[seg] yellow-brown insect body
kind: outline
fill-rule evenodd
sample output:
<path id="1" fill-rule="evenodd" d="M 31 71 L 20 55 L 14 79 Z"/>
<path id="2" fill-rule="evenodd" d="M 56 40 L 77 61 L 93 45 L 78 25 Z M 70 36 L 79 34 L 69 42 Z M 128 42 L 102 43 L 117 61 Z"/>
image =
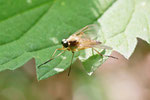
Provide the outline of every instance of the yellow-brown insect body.
<path id="1" fill-rule="evenodd" d="M 67 39 L 68 43 L 68 46 L 67 50 L 72 51 L 76 51 L 77 47 L 78 49 L 79 42 L 79 38 L 76 36 L 71 36 Z"/>
<path id="2" fill-rule="evenodd" d="M 68 42 L 68 46 L 67 50 L 72 51 L 77 51 L 89 48 L 92 46 L 96 45 L 101 44 L 101 42 L 94 40 L 93 40 L 86 38 L 81 38 L 81 36 L 77 35 L 74 35 L 70 36 L 67 40 Z"/>

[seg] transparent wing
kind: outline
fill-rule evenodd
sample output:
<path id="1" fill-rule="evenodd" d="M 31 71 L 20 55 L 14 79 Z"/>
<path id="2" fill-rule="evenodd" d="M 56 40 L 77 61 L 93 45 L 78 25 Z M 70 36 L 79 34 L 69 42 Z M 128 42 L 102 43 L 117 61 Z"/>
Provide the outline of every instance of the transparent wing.
<path id="1" fill-rule="evenodd" d="M 93 48 L 106 49 L 111 50 L 112 48 L 108 46 L 101 43 L 102 42 L 94 41 L 84 41 L 80 43 L 79 48 Z"/>
<path id="2" fill-rule="evenodd" d="M 101 44 L 97 45 L 93 45 L 93 47 L 101 49 L 105 49 L 112 50 L 112 47 L 111 47 Z"/>
<path id="3" fill-rule="evenodd" d="M 96 39 L 98 31 L 99 31 L 99 27 L 101 27 L 97 24 L 92 24 L 88 25 L 79 30 L 72 35 L 80 36 L 81 38 L 85 38 Z"/>

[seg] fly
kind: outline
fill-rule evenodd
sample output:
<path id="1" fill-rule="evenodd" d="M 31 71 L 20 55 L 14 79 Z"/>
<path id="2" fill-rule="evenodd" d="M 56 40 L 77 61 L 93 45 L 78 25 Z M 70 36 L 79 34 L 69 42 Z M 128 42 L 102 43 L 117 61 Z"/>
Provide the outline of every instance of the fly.
<path id="1" fill-rule="evenodd" d="M 62 54 L 66 51 L 70 51 L 72 52 L 72 56 L 70 65 L 68 73 L 68 77 L 70 74 L 72 61 L 74 56 L 74 54 L 77 50 L 78 51 L 90 48 L 96 52 L 101 56 L 112 57 L 110 58 L 119 59 L 113 56 L 103 55 L 97 50 L 95 48 L 103 49 L 107 49 L 111 50 L 112 48 L 108 46 L 102 44 L 100 41 L 94 40 L 87 36 L 86 33 L 90 32 L 92 30 L 96 30 L 94 29 L 95 25 L 91 24 L 93 25 L 88 25 L 84 27 L 70 36 L 70 37 L 66 39 L 62 39 L 61 44 L 62 44 L 62 48 L 59 48 L 55 50 L 51 58 L 52 59 L 50 59 L 43 63 L 38 66 L 38 68 L 43 65 L 49 62 Z M 57 55 L 54 57 L 54 56 L 57 51 L 58 50 L 62 50 L 62 52 L 61 52 Z"/>

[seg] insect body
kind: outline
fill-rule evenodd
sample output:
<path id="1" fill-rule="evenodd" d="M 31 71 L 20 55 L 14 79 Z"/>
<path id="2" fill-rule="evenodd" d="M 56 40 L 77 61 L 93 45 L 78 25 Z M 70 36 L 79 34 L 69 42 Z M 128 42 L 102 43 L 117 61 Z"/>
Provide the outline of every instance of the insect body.
<path id="1" fill-rule="evenodd" d="M 42 64 L 37 67 L 39 67 L 49 62 L 55 58 L 59 56 L 67 50 L 72 52 L 72 56 L 71 63 L 72 65 L 72 61 L 74 56 L 74 52 L 86 49 L 91 48 L 95 51 L 101 56 L 105 56 L 107 55 L 103 55 L 97 50 L 94 48 L 107 49 L 112 49 L 112 48 L 102 44 L 101 42 L 94 40 L 93 40 L 85 34 L 88 32 L 92 30 L 94 30 L 95 25 L 88 25 L 84 27 L 83 28 L 76 32 L 68 38 L 67 39 L 63 39 L 61 43 L 62 43 L 62 48 L 59 48 L 55 50 L 52 56 L 52 58 Z M 57 50 L 62 50 L 62 52 L 61 52 L 56 56 L 54 57 L 55 54 Z M 69 69 L 68 76 L 69 76 L 71 69 L 71 65 Z M 118 58 L 111 56 L 106 56 L 109 57 L 113 58 L 118 59 Z M 92 32 L 91 33 L 92 35 Z"/>

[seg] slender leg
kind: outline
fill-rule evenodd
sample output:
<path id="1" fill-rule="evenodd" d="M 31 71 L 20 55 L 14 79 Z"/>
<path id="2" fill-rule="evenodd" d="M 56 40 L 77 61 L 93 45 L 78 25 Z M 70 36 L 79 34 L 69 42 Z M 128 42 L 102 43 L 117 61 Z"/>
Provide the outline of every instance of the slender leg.
<path id="1" fill-rule="evenodd" d="M 93 48 L 93 50 L 95 50 L 99 55 L 103 57 L 103 56 L 112 58 L 117 59 L 119 59 L 117 57 L 105 55 L 102 55 L 100 52 Z"/>
<path id="2" fill-rule="evenodd" d="M 93 48 L 91 49 L 95 50 L 100 56 L 104 57 L 103 56 L 100 52 Z"/>
<path id="3" fill-rule="evenodd" d="M 68 75 L 69 76 L 71 71 L 71 67 L 74 55 L 74 52 L 72 52 L 72 54 L 71 63 L 69 68 Z"/>
<path id="4" fill-rule="evenodd" d="M 59 56 L 65 52 L 66 51 L 62 51 L 62 52 L 57 55 L 58 56 L 53 57 L 53 59 Z"/>
<path id="5" fill-rule="evenodd" d="M 55 50 L 51 58 L 53 58 L 55 54 L 57 51 L 58 50 L 64 50 L 65 51 L 67 49 L 63 48 L 59 48 Z M 59 55 L 58 53 L 57 57 Z"/>
<path id="6" fill-rule="evenodd" d="M 56 49 L 53 54 L 51 58 L 53 58 L 58 49 Z"/>
<path id="7" fill-rule="evenodd" d="M 55 50 L 51 58 L 45 62 L 39 65 L 38 68 L 43 65 L 49 62 L 55 58 L 59 56 L 65 52 L 65 51 L 63 48 L 59 48 Z M 54 57 L 55 54 L 57 50 L 64 50 L 64 51 L 63 51 L 56 56 Z"/>

